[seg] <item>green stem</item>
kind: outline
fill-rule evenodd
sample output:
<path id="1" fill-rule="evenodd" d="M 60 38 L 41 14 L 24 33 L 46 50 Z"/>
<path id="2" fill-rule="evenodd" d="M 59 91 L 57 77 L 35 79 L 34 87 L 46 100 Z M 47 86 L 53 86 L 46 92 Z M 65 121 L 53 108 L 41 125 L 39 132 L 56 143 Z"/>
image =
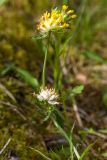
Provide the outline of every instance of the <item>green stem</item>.
<path id="1" fill-rule="evenodd" d="M 53 117 L 52 120 L 56 128 L 59 130 L 60 134 L 62 134 L 65 138 L 69 144 L 70 150 L 70 159 L 73 160 L 74 158 L 73 157 L 73 152 L 74 154 L 73 149 L 74 145 L 73 147 L 73 141 L 72 143 L 71 139 L 63 129 L 57 122 Z"/>
<path id="2" fill-rule="evenodd" d="M 61 78 L 62 74 L 61 76 L 60 65 L 60 44 L 61 46 L 60 39 L 58 43 L 55 47 L 55 55 L 54 68 L 54 88 L 60 90 L 61 85 L 62 81 L 61 83 Z"/>
<path id="3" fill-rule="evenodd" d="M 54 65 L 55 63 L 54 70 L 54 88 L 57 89 L 58 89 L 58 81 L 59 73 L 58 75 L 59 71 L 59 67 L 57 53 L 55 59 Z"/>
<path id="4" fill-rule="evenodd" d="M 45 55 L 43 67 L 42 78 L 42 87 L 44 88 L 45 87 L 45 83 L 46 77 L 45 76 L 46 72 L 46 68 L 47 58 L 49 46 L 50 33 L 49 32 L 48 40 L 47 44 L 48 43 L 45 51 Z"/>
<path id="5" fill-rule="evenodd" d="M 42 85 L 44 89 L 45 86 L 45 78 L 46 68 L 47 56 L 48 51 L 48 47 L 47 46 L 45 53 L 44 63 L 43 66 L 42 79 Z"/>
<path id="6" fill-rule="evenodd" d="M 68 5 L 69 0 L 63 0 L 63 4 Z"/>

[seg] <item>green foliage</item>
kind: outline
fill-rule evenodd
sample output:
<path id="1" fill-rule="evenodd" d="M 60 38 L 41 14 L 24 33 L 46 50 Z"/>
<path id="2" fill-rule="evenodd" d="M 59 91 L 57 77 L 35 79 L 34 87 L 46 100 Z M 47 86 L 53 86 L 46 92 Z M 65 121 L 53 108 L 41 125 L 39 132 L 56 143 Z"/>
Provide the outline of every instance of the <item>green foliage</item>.
<path id="1" fill-rule="evenodd" d="M 71 133 L 69 135 L 62 129 L 64 128 L 60 128 L 62 127 L 53 119 L 53 121 L 55 125 L 58 129 L 59 131 L 65 138 L 67 140 L 69 144 L 70 154 L 70 158 L 73 160 L 74 158 L 74 152 L 75 154 L 75 155 L 77 158 L 79 160 L 80 157 L 78 152 L 75 147 L 73 143 L 72 130 Z"/>
<path id="2" fill-rule="evenodd" d="M 72 95 L 76 95 L 82 93 L 82 92 L 84 88 L 84 86 L 82 85 L 81 85 L 74 87 L 71 91 L 71 93 Z"/>
<path id="3" fill-rule="evenodd" d="M 0 0 L 0 6 L 4 4 L 7 0 Z"/>
<path id="4" fill-rule="evenodd" d="M 87 51 L 82 54 L 85 56 L 85 57 L 90 59 L 94 61 L 92 62 L 98 62 L 103 64 L 107 64 L 107 60 L 105 59 L 101 56 L 95 52 L 91 51 Z"/>
<path id="5" fill-rule="evenodd" d="M 107 134 L 107 128 L 103 129 L 98 130 L 101 132 L 99 133 Z"/>
<path id="6" fill-rule="evenodd" d="M 103 95 L 103 102 L 106 107 L 107 107 L 107 93 L 106 91 Z"/>
<path id="7" fill-rule="evenodd" d="M 8 74 L 8 72 L 12 71 L 14 69 L 15 65 L 12 63 L 8 65 L 5 67 L 6 68 L 1 71 L 1 75 L 4 76 L 7 74 Z"/>
<path id="8" fill-rule="evenodd" d="M 102 156 L 106 158 L 107 156 L 107 152 L 102 153 Z"/>
<path id="9" fill-rule="evenodd" d="M 34 148 L 29 148 L 31 149 L 38 153 L 39 154 L 40 154 L 43 159 L 48 160 L 53 160 L 51 159 L 45 155 L 45 154 L 38 150 Z"/>
<path id="10" fill-rule="evenodd" d="M 34 88 L 35 88 L 36 90 L 39 85 L 38 80 L 34 77 L 27 71 L 23 69 L 19 68 L 15 68 L 15 69 L 19 76 L 23 78 L 25 81 L 26 82 Z"/>
<path id="11" fill-rule="evenodd" d="M 53 159 L 57 160 L 61 160 L 63 157 L 63 160 L 64 160 L 68 159 L 66 158 L 69 157 L 69 149 L 70 148 L 66 147 L 61 146 L 63 147 L 59 150 L 54 150 L 56 151 L 51 150 L 49 153 L 49 154 L 52 159 L 53 160 Z"/>
<path id="12" fill-rule="evenodd" d="M 92 2 L 87 0 L 82 0 L 84 1 L 81 1 L 78 11 L 79 11 L 78 15 L 77 26 L 76 31 L 74 37 L 75 35 L 76 42 L 79 42 L 78 45 L 84 44 L 88 49 L 90 49 L 90 45 L 96 44 L 96 32 L 98 35 L 98 31 L 106 30 L 107 27 L 105 26 L 107 25 L 106 22 L 105 18 L 107 3 L 105 0 L 101 1 L 100 0 L 96 2 L 93 2 L 94 5 L 90 5 L 92 4 Z"/>
<path id="13" fill-rule="evenodd" d="M 68 5 L 69 0 L 63 0 L 63 4 Z"/>
<path id="14" fill-rule="evenodd" d="M 80 160 L 85 160 L 86 156 L 90 153 L 89 152 L 92 148 L 94 144 L 95 143 L 93 143 L 89 145 L 83 152 L 79 159 Z"/>
<path id="15" fill-rule="evenodd" d="M 107 87 L 106 85 L 103 89 L 103 91 L 102 100 L 105 106 L 107 107 Z"/>
<path id="16" fill-rule="evenodd" d="M 45 104 L 36 103 L 36 107 L 32 106 L 32 95 L 26 95 L 26 91 L 29 92 L 29 87 L 23 85 L 20 81 L 21 76 L 23 82 L 26 83 L 36 90 L 39 90 L 41 79 L 37 80 L 28 70 L 37 71 L 37 75 L 41 66 L 39 62 L 37 70 L 35 60 L 38 60 L 40 63 L 40 53 L 44 52 L 46 47 L 43 46 L 46 45 L 47 41 L 36 40 L 36 45 L 32 42 L 31 37 L 32 31 L 34 27 L 35 30 L 35 22 L 34 17 L 39 18 L 38 13 L 42 12 L 42 10 L 48 10 L 48 6 L 56 6 L 56 3 L 63 4 L 61 3 L 67 4 L 69 0 L 63 0 L 63 3 L 61 0 L 48 2 L 49 0 L 42 1 L 38 0 L 22 0 L 17 1 L 9 1 L 9 5 L 1 7 L 0 28 L 1 37 L 0 52 L 0 61 L 1 81 L 12 93 L 15 97 L 17 101 L 13 101 L 12 95 L 7 94 L 9 96 L 2 96 L 2 92 L 0 92 L 0 96 L 4 102 L 12 101 L 16 106 L 15 110 L 10 107 L 7 108 L 0 104 L 0 115 L 1 119 L 0 124 L 0 135 L 1 143 L 0 148 L 2 148 L 8 138 L 12 136 L 12 141 L 11 143 L 0 157 L 2 160 L 7 159 L 8 149 L 13 148 L 18 152 L 20 159 L 26 160 L 27 159 L 34 159 L 61 160 L 65 160 L 69 158 L 79 160 L 91 159 L 98 159 L 93 157 L 93 152 L 89 154 L 90 151 L 94 144 L 90 144 L 85 150 L 82 144 L 80 150 L 75 147 L 73 134 L 78 138 L 78 126 L 76 129 L 76 136 L 74 131 L 68 131 L 68 130 L 73 122 L 72 118 L 71 111 L 65 113 L 69 121 L 64 117 L 63 111 L 60 112 L 59 107 L 65 107 L 65 111 L 69 108 L 70 111 L 70 106 L 74 97 L 73 101 L 76 102 L 76 95 L 81 94 L 85 86 L 81 85 L 71 88 L 70 87 L 72 82 L 75 86 L 75 81 L 70 82 L 70 84 L 67 83 L 70 89 L 62 91 L 64 90 L 60 89 L 66 87 L 66 83 L 60 68 L 60 60 L 59 56 L 67 51 L 73 53 L 72 60 L 77 63 L 71 64 L 70 58 L 67 62 L 67 65 L 75 70 L 76 67 L 79 72 L 79 66 L 84 68 L 84 63 L 86 59 L 89 59 L 96 63 L 107 64 L 107 60 L 98 54 L 93 50 L 93 46 L 97 44 L 97 46 L 101 47 L 102 52 L 106 45 L 103 39 L 106 35 L 107 26 L 106 17 L 107 4 L 107 0 L 92 1 L 84 0 L 80 2 L 78 1 L 74 1 L 75 5 L 72 7 L 77 9 L 78 18 L 74 33 L 67 33 L 63 35 L 59 38 L 60 33 L 58 34 L 56 39 L 52 37 L 54 40 L 49 47 L 49 54 L 48 65 L 51 64 L 53 65 L 49 66 L 49 77 L 47 82 L 51 82 L 51 86 L 53 83 L 52 78 L 54 77 L 55 82 L 54 86 L 59 90 L 59 92 L 62 96 L 61 100 L 68 100 L 67 98 L 70 96 L 69 101 L 67 101 L 67 106 L 62 101 L 57 108 L 51 108 Z M 50 121 L 53 116 L 55 121 L 54 123 L 58 130 L 60 134 L 64 136 L 69 145 L 66 149 L 65 145 L 63 148 L 56 151 L 51 150 L 47 152 L 44 144 L 43 137 L 55 132 L 56 134 L 56 131 Z M 88 134 L 95 134 L 94 126 L 90 126 L 93 127 L 86 132 L 84 131 L 80 132 L 83 136 L 80 141 L 84 144 L 84 136 L 86 139 Z M 75 38 L 76 46 L 76 55 L 73 50 L 69 50 L 71 43 L 68 44 L 72 39 L 74 43 Z M 103 92 L 103 98 L 102 100 L 105 106 L 107 106 L 107 93 L 106 88 Z M 19 111 L 25 115 L 26 120 L 21 121 L 20 116 L 13 112 L 15 111 Z M 102 157 L 107 157 L 107 152 L 102 150 L 102 146 L 99 147 L 103 154 L 97 153 L 94 154 Z M 43 112 L 43 108 L 45 113 L 42 114 L 42 118 L 38 116 L 38 110 Z M 0 6 L 4 5 L 7 0 L 0 0 Z M 50 124 L 48 128 L 40 122 L 45 123 L 49 121 Z M 81 57 L 80 53 L 83 53 L 85 60 L 81 61 Z M 107 130 L 105 129 L 100 131 L 101 133 L 106 134 Z M 14 70 L 19 77 L 14 77 Z M 73 75 L 71 76 L 66 75 L 67 79 L 69 76 L 71 81 Z M 88 127 L 85 122 L 83 128 Z M 57 55 L 57 60 L 55 63 L 55 55 Z M 106 50 L 103 55 L 106 57 Z M 83 112 L 87 112 L 87 105 L 85 111 Z M 51 73 L 54 69 L 54 74 Z M 97 36 L 101 34 L 98 39 Z M 63 86 L 62 81 L 65 82 Z M 95 84 L 89 84 L 93 86 Z M 89 126 L 91 124 L 87 122 Z M 32 150 L 29 148 L 34 148 Z M 81 115 L 84 116 L 84 113 Z M 35 153 L 32 151 L 35 150 Z M 94 95 L 92 92 L 92 96 Z M 86 99 L 86 97 L 82 100 Z M 83 151 L 81 155 L 80 153 Z"/>

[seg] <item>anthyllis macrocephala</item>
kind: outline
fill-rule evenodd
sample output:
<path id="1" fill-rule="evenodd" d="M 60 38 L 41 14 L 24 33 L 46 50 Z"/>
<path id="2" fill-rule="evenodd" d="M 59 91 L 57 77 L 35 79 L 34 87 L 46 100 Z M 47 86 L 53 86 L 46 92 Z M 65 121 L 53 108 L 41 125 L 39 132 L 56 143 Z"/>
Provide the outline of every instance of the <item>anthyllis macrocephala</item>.
<path id="1" fill-rule="evenodd" d="M 57 9 L 59 8 L 52 9 L 52 11 L 50 12 L 46 11 L 42 16 L 39 21 L 36 29 L 37 33 L 40 33 L 38 34 L 44 37 L 47 35 L 48 35 L 49 32 L 56 31 L 56 32 L 59 31 L 64 31 L 66 29 L 72 29 L 73 21 L 77 16 L 76 15 L 74 11 L 75 10 L 70 10 L 69 11 L 68 6 L 64 5 L 60 8 L 62 9 Z"/>
<path id="2" fill-rule="evenodd" d="M 58 99 L 59 99 L 59 95 L 58 94 L 55 90 L 56 89 L 50 88 L 44 87 L 46 88 L 41 88 L 40 92 L 38 92 L 40 93 L 36 95 L 36 97 L 39 101 L 43 101 L 49 103 L 47 104 L 54 105 L 59 104 Z"/>

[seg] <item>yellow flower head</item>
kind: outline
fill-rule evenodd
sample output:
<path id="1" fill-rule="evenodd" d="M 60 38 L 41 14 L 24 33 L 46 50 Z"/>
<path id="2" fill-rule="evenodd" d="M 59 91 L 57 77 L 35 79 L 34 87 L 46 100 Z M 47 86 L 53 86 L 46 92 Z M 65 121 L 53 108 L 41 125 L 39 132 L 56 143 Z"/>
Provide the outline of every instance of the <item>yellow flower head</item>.
<path id="1" fill-rule="evenodd" d="M 46 35 L 51 31 L 60 31 L 66 29 L 70 29 L 74 18 L 76 18 L 76 14 L 74 14 L 74 10 L 68 10 L 68 6 L 64 5 L 63 5 L 61 9 L 56 8 L 54 9 L 50 12 L 48 12 L 46 11 L 40 19 L 39 23 L 37 27 L 37 32 L 41 33 L 40 34 L 40 35 L 44 36 L 42 35 Z"/>
<path id="2" fill-rule="evenodd" d="M 68 8 L 68 6 L 64 5 L 62 7 L 63 10 L 67 10 Z"/>

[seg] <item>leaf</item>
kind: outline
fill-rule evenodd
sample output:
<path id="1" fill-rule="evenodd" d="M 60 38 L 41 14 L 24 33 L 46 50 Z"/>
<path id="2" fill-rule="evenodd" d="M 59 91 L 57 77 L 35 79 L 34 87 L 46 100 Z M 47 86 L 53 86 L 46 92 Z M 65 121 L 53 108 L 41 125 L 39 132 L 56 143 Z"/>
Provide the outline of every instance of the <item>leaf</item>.
<path id="1" fill-rule="evenodd" d="M 6 65 L 6 68 L 2 70 L 1 75 L 4 76 L 5 75 L 14 69 L 15 65 L 16 64 L 13 63 Z"/>
<path id="2" fill-rule="evenodd" d="M 83 85 L 80 85 L 75 87 L 71 90 L 71 94 L 79 94 L 83 91 L 84 87 Z"/>
<path id="3" fill-rule="evenodd" d="M 67 134 L 57 122 L 53 119 L 54 124 L 59 131 L 65 138 L 68 142 L 70 141 L 69 136 Z"/>
<path id="4" fill-rule="evenodd" d="M 100 129 L 99 132 L 105 134 L 107 134 L 107 128 L 103 129 Z"/>
<path id="5" fill-rule="evenodd" d="M 107 152 L 103 153 L 102 154 L 103 157 L 107 157 Z"/>
<path id="6" fill-rule="evenodd" d="M 59 126 L 63 128 L 64 126 L 64 120 L 62 115 L 57 108 L 54 110 L 55 118 L 56 116 L 56 120 L 59 125 Z"/>
<path id="7" fill-rule="evenodd" d="M 54 159 L 59 160 L 61 159 L 60 156 L 61 155 L 56 152 L 52 150 L 51 151 L 50 153 L 49 151 L 50 156 Z M 65 150 L 61 152 L 63 152 L 62 154 L 64 154 L 64 152 L 65 151 L 67 151 Z M 65 152 L 65 155 L 67 155 L 67 153 Z M 62 145 L 62 147 L 61 150 L 63 147 Z M 64 149 L 65 149 L 65 148 L 64 147 Z"/>
<path id="8" fill-rule="evenodd" d="M 53 160 L 51 159 L 44 154 L 40 151 L 34 148 L 30 147 L 29 148 L 33 150 L 43 157 L 44 159 L 49 160 Z"/>
<path id="9" fill-rule="evenodd" d="M 46 121 L 49 120 L 50 117 L 52 112 L 50 112 L 52 111 L 48 112 L 46 116 L 43 120 L 44 123 Z"/>
<path id="10" fill-rule="evenodd" d="M 0 0 L 0 6 L 4 4 L 7 0 Z"/>
<path id="11" fill-rule="evenodd" d="M 63 4 L 67 5 L 69 0 L 63 0 Z"/>
<path id="12" fill-rule="evenodd" d="M 107 106 L 107 86 L 105 86 L 103 90 L 103 95 L 102 100 L 106 108 Z"/>
<path id="13" fill-rule="evenodd" d="M 59 131 L 65 138 L 68 142 L 70 146 L 70 153 L 73 157 L 73 151 L 78 159 L 80 158 L 80 157 L 78 152 L 73 144 L 72 139 L 72 134 L 68 135 L 63 129 L 58 123 L 56 123 L 58 122 L 53 119 L 54 124 Z"/>
<path id="14" fill-rule="evenodd" d="M 19 68 L 15 68 L 16 72 L 18 73 L 20 77 L 22 77 L 25 81 L 26 82 L 34 88 L 37 88 L 39 85 L 38 80 L 34 77 L 27 71 L 23 69 Z"/>
<path id="15" fill-rule="evenodd" d="M 14 96 L 4 85 L 0 83 L 0 90 L 2 90 L 7 96 L 8 94 L 8 98 L 9 96 L 15 103 L 16 101 L 16 100 Z"/>
<path id="16" fill-rule="evenodd" d="M 95 52 L 91 51 L 87 51 L 83 53 L 84 56 L 97 62 L 104 63 L 102 64 L 107 64 L 107 60 L 102 57 Z"/>
<path id="17" fill-rule="evenodd" d="M 103 95 L 103 99 L 102 100 L 106 108 L 107 106 L 107 93 L 106 91 Z"/>
<path id="18" fill-rule="evenodd" d="M 79 160 L 83 160 L 87 155 L 88 153 L 89 155 L 89 152 L 95 143 L 93 143 L 89 145 L 84 151 L 80 157 Z"/>

